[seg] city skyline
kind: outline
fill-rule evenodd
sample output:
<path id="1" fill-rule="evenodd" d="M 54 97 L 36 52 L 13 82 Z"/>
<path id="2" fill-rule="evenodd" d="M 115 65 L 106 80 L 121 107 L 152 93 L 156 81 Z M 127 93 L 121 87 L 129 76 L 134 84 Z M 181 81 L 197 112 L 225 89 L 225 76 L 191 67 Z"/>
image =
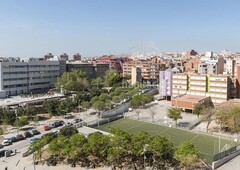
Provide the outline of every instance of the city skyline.
<path id="1" fill-rule="evenodd" d="M 157 47 L 159 52 L 173 51 L 180 52 L 195 49 L 200 52 L 209 51 L 220 51 L 226 49 L 239 52 L 238 41 L 240 37 L 238 29 L 240 27 L 238 7 L 240 2 L 236 1 L 214 0 L 210 2 L 206 0 L 195 2 L 197 1 L 185 0 L 180 2 L 176 0 L 166 1 L 159 1 L 155 0 L 147 1 L 112 1 L 108 0 L 96 1 L 80 1 L 72 0 L 70 4 L 63 0 L 41 1 L 25 0 L 27 1 L 4 1 L 0 0 L 0 57 L 40 57 L 49 52 L 58 55 L 65 52 L 71 55 L 78 52 L 84 57 L 88 57 L 99 56 L 105 54 L 114 54 L 129 53 L 139 51 L 139 47 L 134 49 L 139 44 L 143 44 L 146 42 L 154 42 Z"/>

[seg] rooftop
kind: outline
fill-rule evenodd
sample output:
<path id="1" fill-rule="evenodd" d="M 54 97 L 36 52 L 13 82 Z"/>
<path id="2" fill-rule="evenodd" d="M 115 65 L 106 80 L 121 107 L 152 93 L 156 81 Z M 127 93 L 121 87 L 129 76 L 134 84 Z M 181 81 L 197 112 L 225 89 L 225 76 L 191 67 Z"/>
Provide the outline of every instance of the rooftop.
<path id="1" fill-rule="evenodd" d="M 181 100 L 185 101 L 198 102 L 206 98 L 208 98 L 208 96 L 203 96 L 189 95 L 185 95 L 181 96 L 173 99 L 176 100 Z"/>

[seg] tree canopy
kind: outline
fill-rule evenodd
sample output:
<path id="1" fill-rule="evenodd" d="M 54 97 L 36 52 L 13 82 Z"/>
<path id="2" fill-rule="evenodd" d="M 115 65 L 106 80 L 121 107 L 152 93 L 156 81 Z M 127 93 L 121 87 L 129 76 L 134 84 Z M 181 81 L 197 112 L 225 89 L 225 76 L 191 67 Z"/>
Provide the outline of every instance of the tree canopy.
<path id="1" fill-rule="evenodd" d="M 198 152 L 194 145 L 190 142 L 189 143 L 188 141 L 181 144 L 177 147 L 175 152 L 174 154 L 174 158 L 179 161 L 182 166 L 187 168 L 188 169 L 192 169 L 199 168 L 199 157 Z"/>
<path id="2" fill-rule="evenodd" d="M 217 121 L 216 121 L 221 127 L 221 129 L 227 132 L 235 133 L 239 133 L 240 131 L 240 106 L 227 106 L 223 107 L 220 107 L 216 109 L 215 110 L 215 116 Z"/>
<path id="3" fill-rule="evenodd" d="M 105 85 L 105 86 L 110 87 L 114 86 L 115 85 L 116 85 L 122 81 L 122 74 L 121 76 L 118 72 L 117 74 L 114 70 L 109 70 L 107 71 L 106 72 L 104 77 Z"/>
<path id="4" fill-rule="evenodd" d="M 131 102 L 131 106 L 135 107 L 133 108 L 138 108 L 139 106 L 143 106 L 147 103 L 150 103 L 153 99 L 153 97 L 151 95 L 147 94 L 142 94 L 134 96 Z"/>
<path id="5" fill-rule="evenodd" d="M 57 79 L 56 85 L 55 85 L 58 90 L 60 90 L 62 87 L 64 90 L 71 91 L 81 91 L 89 87 L 89 83 L 86 76 L 86 73 L 75 70 L 71 72 L 65 72 L 61 77 Z"/>
<path id="6" fill-rule="evenodd" d="M 172 107 L 168 109 L 168 117 L 173 120 L 177 123 L 178 118 L 179 119 L 182 119 L 181 110 L 180 108 Z"/>

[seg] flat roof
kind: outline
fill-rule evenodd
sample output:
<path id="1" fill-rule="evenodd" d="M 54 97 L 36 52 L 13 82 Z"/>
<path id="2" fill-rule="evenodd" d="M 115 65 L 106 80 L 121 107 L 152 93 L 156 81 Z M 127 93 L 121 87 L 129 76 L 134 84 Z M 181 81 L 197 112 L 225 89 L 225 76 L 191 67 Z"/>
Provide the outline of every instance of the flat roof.
<path id="1" fill-rule="evenodd" d="M 52 95 L 47 95 L 47 94 L 43 96 L 37 97 L 24 97 L 16 96 L 12 96 L 8 98 L 0 99 L 0 107 L 9 106 L 21 104 L 26 103 L 32 103 L 37 102 L 48 99 L 60 97 L 64 97 L 64 95 L 59 93 L 56 93 Z"/>
<path id="2" fill-rule="evenodd" d="M 194 102 L 198 102 L 204 99 L 208 98 L 208 96 L 203 96 L 189 95 L 185 95 L 172 99 L 175 100 L 181 100 Z"/>

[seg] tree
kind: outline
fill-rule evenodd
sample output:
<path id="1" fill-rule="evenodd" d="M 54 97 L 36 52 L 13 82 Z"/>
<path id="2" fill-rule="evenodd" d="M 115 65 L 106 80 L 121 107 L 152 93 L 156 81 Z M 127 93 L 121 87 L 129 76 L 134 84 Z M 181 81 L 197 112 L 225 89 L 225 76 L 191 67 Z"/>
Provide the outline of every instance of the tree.
<path id="1" fill-rule="evenodd" d="M 22 127 L 28 124 L 28 120 L 26 116 L 24 116 L 20 117 L 18 120 L 17 118 L 14 124 L 14 126 L 18 127 Z"/>
<path id="2" fill-rule="evenodd" d="M 62 135 L 58 136 L 58 137 L 54 139 L 50 142 L 48 147 L 50 152 L 56 156 L 61 155 L 59 154 L 63 153 L 64 148 L 67 146 L 68 142 L 68 137 L 70 136 L 65 137 L 67 136 L 63 136 Z"/>
<path id="3" fill-rule="evenodd" d="M 108 95 L 106 93 L 102 93 L 98 98 L 100 101 L 104 101 L 104 102 L 109 99 L 110 99 Z"/>
<path id="4" fill-rule="evenodd" d="M 153 99 L 154 98 L 150 95 L 148 94 L 142 94 L 134 96 L 132 100 L 131 101 L 131 106 L 135 108 L 139 108 L 137 107 L 141 106 L 143 107 L 146 103 L 150 103 Z"/>
<path id="5" fill-rule="evenodd" d="M 121 101 L 121 97 L 119 96 L 114 96 L 112 99 L 113 102 L 115 103 L 119 103 Z"/>
<path id="6" fill-rule="evenodd" d="M 237 133 L 237 135 L 240 131 L 240 106 L 227 106 L 223 107 L 219 107 L 218 109 L 215 109 L 215 116 L 217 121 L 215 122 L 220 125 L 222 130 L 233 133 Z"/>
<path id="7" fill-rule="evenodd" d="M 99 112 L 105 108 L 105 102 L 103 101 L 97 101 L 95 102 L 94 102 L 92 106 L 95 110 L 99 111 Z"/>
<path id="8" fill-rule="evenodd" d="M 58 100 L 47 100 L 43 102 L 43 106 L 44 110 L 48 112 L 50 115 L 51 116 L 59 115 L 57 108 L 58 108 L 59 102 Z"/>
<path id="9" fill-rule="evenodd" d="M 3 121 L 4 124 L 10 125 L 14 125 L 15 121 L 16 121 L 16 115 L 14 111 L 10 111 L 4 108 L 5 109 L 1 108 L 0 109 L 0 113 L 1 117 L 0 121 Z"/>
<path id="10" fill-rule="evenodd" d="M 122 76 L 114 71 L 115 70 L 110 70 L 106 71 L 104 78 L 105 84 L 105 86 L 110 87 L 111 87 L 121 82 L 122 80 Z"/>
<path id="11" fill-rule="evenodd" d="M 110 141 L 108 151 L 108 155 L 107 159 L 111 164 L 120 168 L 122 168 L 121 164 L 125 161 L 128 160 L 130 164 L 132 158 L 128 156 L 132 155 L 129 153 L 129 149 L 130 151 L 132 147 L 131 139 L 131 135 L 123 131 L 118 128 L 111 128 L 110 131 L 111 134 L 114 134 L 110 137 Z M 125 159 L 128 158 L 130 159 Z"/>
<path id="12" fill-rule="evenodd" d="M 97 86 L 97 89 L 99 89 L 102 85 L 104 81 L 101 77 L 99 77 L 97 78 L 92 80 L 91 85 L 93 86 Z"/>
<path id="13" fill-rule="evenodd" d="M 36 160 L 41 160 L 43 151 L 44 144 L 45 145 L 43 140 L 37 140 L 35 141 L 29 146 L 29 150 L 33 151 L 35 153 L 33 153 L 35 157 Z"/>
<path id="14" fill-rule="evenodd" d="M 145 145 L 147 144 L 148 146 L 151 140 L 152 140 L 150 134 L 145 132 L 138 132 L 140 133 L 133 134 L 132 139 L 132 143 L 133 147 L 132 148 L 133 152 L 136 156 L 140 156 L 144 150 L 143 150 Z"/>
<path id="15" fill-rule="evenodd" d="M 57 105 L 56 111 L 57 115 L 65 115 L 65 114 L 70 112 L 74 110 L 77 106 L 77 101 L 75 99 L 67 98 L 66 99 L 58 103 L 58 107 Z"/>
<path id="16" fill-rule="evenodd" d="M 86 101 L 85 101 L 81 103 L 81 107 L 84 109 L 88 110 L 91 106 L 91 103 Z"/>
<path id="17" fill-rule="evenodd" d="M 88 153 L 88 155 L 92 155 L 96 157 L 101 160 L 106 160 L 107 158 L 108 147 L 109 145 L 110 140 L 109 136 L 103 134 L 99 132 L 96 132 L 92 133 L 88 136 L 87 143 L 84 147 Z"/>
<path id="18" fill-rule="evenodd" d="M 139 119 L 139 118 L 141 111 L 139 110 L 137 110 L 135 111 L 138 117 L 138 121 Z"/>
<path id="19" fill-rule="evenodd" d="M 68 142 L 67 146 L 64 147 L 63 152 L 63 153 L 68 155 L 69 157 L 73 162 L 74 163 L 78 161 L 80 158 L 85 156 L 85 151 L 84 146 L 87 142 L 87 140 L 83 135 L 79 134 L 75 134 L 71 136 Z"/>
<path id="20" fill-rule="evenodd" d="M 3 135 L 4 132 L 2 127 L 0 127 L 0 135 Z"/>
<path id="21" fill-rule="evenodd" d="M 65 72 L 61 77 L 57 79 L 56 85 L 55 85 L 58 90 L 61 90 L 59 89 L 64 88 L 64 90 L 71 91 L 83 91 L 83 90 L 88 88 L 89 87 L 89 83 L 86 77 L 86 73 L 74 70 L 75 71 L 69 72 Z"/>
<path id="22" fill-rule="evenodd" d="M 70 127 L 72 126 L 68 127 L 64 127 L 60 129 L 59 135 L 66 136 L 64 137 L 69 137 L 73 135 L 78 133 L 78 130 L 74 127 Z"/>
<path id="23" fill-rule="evenodd" d="M 181 144 L 177 147 L 175 152 L 174 153 L 174 158 L 180 162 L 180 165 L 188 169 L 194 169 L 199 168 L 200 164 L 198 151 L 192 143 L 187 141 Z"/>
<path id="24" fill-rule="evenodd" d="M 181 110 L 180 108 L 172 107 L 173 108 L 169 108 L 168 111 L 168 117 L 176 122 L 177 125 L 177 121 L 178 119 L 182 119 Z"/>
<path id="25" fill-rule="evenodd" d="M 196 104 L 193 109 L 193 114 L 197 115 L 199 119 L 199 117 L 200 115 L 203 108 L 204 107 L 200 104 Z"/>
<path id="26" fill-rule="evenodd" d="M 170 164 L 171 164 L 173 157 L 174 151 L 174 147 L 173 143 L 166 138 L 158 135 L 152 138 L 149 144 L 149 151 L 152 152 L 153 156 L 153 166 L 154 166 L 159 169 L 162 169 L 164 166 L 166 169 L 170 169 L 169 163 Z"/>
<path id="27" fill-rule="evenodd" d="M 149 109 L 151 117 L 152 117 L 152 121 L 154 124 L 154 117 L 156 113 L 157 112 L 155 112 L 150 109 Z"/>

